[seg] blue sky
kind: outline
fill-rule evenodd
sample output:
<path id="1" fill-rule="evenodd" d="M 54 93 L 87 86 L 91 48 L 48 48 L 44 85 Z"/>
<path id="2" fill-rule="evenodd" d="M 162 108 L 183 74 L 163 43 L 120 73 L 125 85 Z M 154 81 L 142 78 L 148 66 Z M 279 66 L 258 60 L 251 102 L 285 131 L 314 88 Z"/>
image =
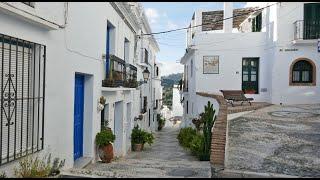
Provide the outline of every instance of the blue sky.
<path id="1" fill-rule="evenodd" d="M 193 13 L 197 10 L 218 10 L 223 9 L 223 2 L 143 2 L 142 4 L 144 8 L 153 32 L 164 31 L 188 26 L 191 20 Z M 162 68 L 162 75 L 166 75 L 169 74 L 183 71 L 183 67 L 176 62 L 184 55 L 185 49 L 186 30 L 181 30 L 181 31 L 177 31 L 158 35 L 154 35 L 160 47 L 160 51 L 157 56 L 157 60 L 163 64 Z M 234 8 L 240 8 L 245 6 L 245 2 L 234 2 Z"/>

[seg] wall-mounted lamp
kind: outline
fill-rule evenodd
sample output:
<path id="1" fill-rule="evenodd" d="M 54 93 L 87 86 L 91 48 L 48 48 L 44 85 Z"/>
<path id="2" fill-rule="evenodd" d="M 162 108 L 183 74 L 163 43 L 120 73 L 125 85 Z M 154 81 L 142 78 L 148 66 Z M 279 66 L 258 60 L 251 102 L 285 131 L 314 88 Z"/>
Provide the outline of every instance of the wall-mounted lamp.
<path id="1" fill-rule="evenodd" d="M 144 81 L 139 80 L 141 81 L 139 81 L 139 86 L 145 83 L 147 83 L 148 79 L 149 79 L 150 73 L 147 67 L 146 68 L 143 72 L 142 71 L 143 75 Z"/>

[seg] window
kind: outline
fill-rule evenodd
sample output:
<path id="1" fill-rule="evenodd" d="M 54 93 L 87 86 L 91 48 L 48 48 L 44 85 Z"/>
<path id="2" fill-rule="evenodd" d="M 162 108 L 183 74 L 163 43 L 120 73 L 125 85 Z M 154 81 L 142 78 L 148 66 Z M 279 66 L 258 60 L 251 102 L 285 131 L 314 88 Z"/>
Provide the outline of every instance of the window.
<path id="1" fill-rule="evenodd" d="M 144 96 L 143 105 L 142 113 L 146 113 L 147 109 L 147 96 Z"/>
<path id="2" fill-rule="evenodd" d="M 156 104 L 155 109 L 159 108 L 158 107 L 158 100 L 156 100 Z"/>
<path id="3" fill-rule="evenodd" d="M 151 123 L 151 113 L 149 108 L 148 114 L 148 118 L 149 122 L 148 126 L 150 127 Z"/>
<path id="4" fill-rule="evenodd" d="M 188 101 L 186 101 L 186 114 L 188 114 Z"/>
<path id="5" fill-rule="evenodd" d="M 1 131 L 0 142 L 1 146 L 0 153 L 0 166 L 25 156 L 42 150 L 44 146 L 44 108 L 45 92 L 44 88 L 45 80 L 45 70 L 46 46 L 1 34 L 0 35 L 0 63 L 1 111 L 1 127 L 0 125 Z"/>
<path id="6" fill-rule="evenodd" d="M 252 19 L 252 32 L 260 32 L 262 27 L 262 13 L 260 12 L 257 16 Z"/>
<path id="7" fill-rule="evenodd" d="M 35 2 L 21 2 L 29 6 L 34 8 L 34 6 Z"/>
<path id="8" fill-rule="evenodd" d="M 144 62 L 148 64 L 148 58 L 149 54 L 146 48 L 145 51 Z"/>
<path id="9" fill-rule="evenodd" d="M 296 27 L 303 29 L 303 39 L 316 39 L 320 38 L 320 3 L 308 3 L 304 4 L 304 20 L 302 24 L 301 22 L 301 26 L 303 23 L 303 27 Z"/>
<path id="10" fill-rule="evenodd" d="M 129 63 L 129 53 L 130 43 L 128 39 L 126 38 L 125 37 L 124 44 L 124 61 L 125 59 L 126 63 Z"/>
<path id="11" fill-rule="evenodd" d="M 314 63 L 310 60 L 306 59 L 299 59 L 295 61 L 294 61 L 292 65 L 291 66 L 291 72 L 290 85 L 309 85 L 310 83 L 313 85 L 315 85 L 316 71 Z"/>
<path id="12" fill-rule="evenodd" d="M 188 91 L 188 67 L 186 64 L 184 67 L 184 91 Z"/>
<path id="13" fill-rule="evenodd" d="M 107 24 L 107 28 L 106 43 L 106 73 L 106 77 L 109 77 L 110 65 L 110 54 L 115 54 L 115 28 L 108 20 Z"/>
<path id="14" fill-rule="evenodd" d="M 193 72 L 193 60 L 191 60 L 191 71 L 190 69 L 191 76 L 192 78 Z"/>
<path id="15" fill-rule="evenodd" d="M 156 76 L 159 76 L 159 69 L 157 65 L 156 70 Z"/>

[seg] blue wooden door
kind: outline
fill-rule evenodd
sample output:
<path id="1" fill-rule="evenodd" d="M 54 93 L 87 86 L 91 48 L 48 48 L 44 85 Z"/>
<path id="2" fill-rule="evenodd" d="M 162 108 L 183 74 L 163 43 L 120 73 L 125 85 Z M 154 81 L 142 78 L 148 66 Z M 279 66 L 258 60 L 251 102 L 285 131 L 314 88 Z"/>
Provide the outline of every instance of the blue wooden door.
<path id="1" fill-rule="evenodd" d="M 75 79 L 75 83 L 74 102 L 74 161 L 83 155 L 83 119 L 84 99 L 84 76 L 82 75 L 77 75 L 76 73 Z"/>

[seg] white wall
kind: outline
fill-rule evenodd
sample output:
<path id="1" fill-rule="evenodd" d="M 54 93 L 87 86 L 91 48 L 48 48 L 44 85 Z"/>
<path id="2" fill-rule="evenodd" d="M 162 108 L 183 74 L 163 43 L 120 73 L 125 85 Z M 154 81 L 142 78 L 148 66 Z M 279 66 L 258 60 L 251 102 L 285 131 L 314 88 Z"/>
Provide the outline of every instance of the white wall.
<path id="1" fill-rule="evenodd" d="M 173 89 L 172 104 L 172 108 L 173 116 L 182 116 L 183 114 L 183 108 L 181 103 L 180 102 L 180 96 L 179 91 L 177 87 L 174 87 Z"/>
<path id="2" fill-rule="evenodd" d="M 196 76 L 194 88 L 190 82 L 189 86 L 197 92 L 203 92 L 216 93 L 220 94 L 220 90 L 242 90 L 242 58 L 247 57 L 259 57 L 259 94 L 249 95 L 257 101 L 268 101 L 269 97 L 270 87 L 268 87 L 268 72 L 267 65 L 269 60 L 265 58 L 264 45 L 265 32 L 257 32 L 255 33 L 221 33 L 217 34 L 213 33 L 208 34 L 206 33 L 202 33 L 195 37 L 196 46 L 195 55 L 190 59 L 195 58 L 195 64 L 194 71 Z M 219 56 L 219 74 L 203 74 L 203 56 Z M 260 92 L 261 88 L 267 88 L 268 92 Z M 244 45 L 243 42 L 247 42 Z"/>
<path id="3" fill-rule="evenodd" d="M 132 94 L 139 98 L 139 94 L 130 89 L 130 93 L 125 92 L 125 98 L 120 94 L 109 95 L 107 92 L 101 92 L 101 82 L 105 77 L 105 64 L 101 54 L 105 54 L 106 44 L 106 31 L 107 21 L 110 21 L 116 28 L 116 39 L 117 39 L 115 55 L 123 59 L 124 38 L 127 38 L 130 42 L 134 42 L 134 34 L 125 24 L 122 19 L 114 10 L 109 3 L 100 2 L 73 2 L 69 4 L 68 19 L 68 23 L 65 29 L 54 30 L 50 31 L 34 24 L 13 16 L 0 12 L 0 22 L 1 26 L 0 33 L 42 44 L 46 46 L 46 80 L 45 125 L 44 132 L 45 152 L 50 152 L 55 156 L 66 160 L 65 168 L 69 168 L 73 166 L 73 129 L 74 83 L 75 73 L 82 73 L 86 75 L 86 82 L 85 103 L 86 109 L 84 117 L 84 156 L 95 158 L 95 150 L 94 141 L 96 133 L 100 131 L 100 113 L 97 109 L 98 99 L 102 94 L 107 96 L 107 102 L 119 100 L 131 99 L 124 102 L 140 103 L 138 99 L 134 99 Z M 63 23 L 64 3 L 48 3 L 36 2 L 36 7 L 43 8 L 46 12 L 46 14 L 51 16 L 50 20 L 57 20 L 57 23 Z M 130 43 L 130 62 L 133 62 L 133 43 Z M 139 109 L 135 109 L 139 105 L 133 105 L 133 109 L 132 117 L 136 116 Z M 112 112 L 109 116 L 113 117 Z"/>

